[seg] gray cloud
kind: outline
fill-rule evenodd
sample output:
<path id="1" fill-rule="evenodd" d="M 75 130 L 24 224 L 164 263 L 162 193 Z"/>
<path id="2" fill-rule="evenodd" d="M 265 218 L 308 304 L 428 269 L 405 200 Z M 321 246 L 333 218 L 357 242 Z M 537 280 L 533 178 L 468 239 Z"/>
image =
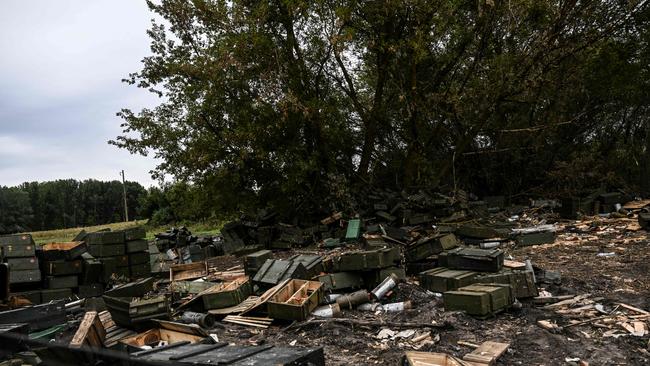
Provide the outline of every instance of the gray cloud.
<path id="1" fill-rule="evenodd" d="M 148 172 L 157 164 L 152 158 L 135 156 L 106 144 L 120 133 L 120 119 L 114 114 L 123 107 L 139 108 L 154 105 L 155 97 L 122 83 L 121 79 L 140 68 L 140 60 L 149 53 L 149 41 L 145 32 L 152 17 L 143 0 L 3 0 L 0 4 L 0 185 L 14 185 L 26 181 L 72 178 L 119 179 L 118 171 L 125 168 L 128 179 L 136 180 L 146 185 L 153 184 Z"/>

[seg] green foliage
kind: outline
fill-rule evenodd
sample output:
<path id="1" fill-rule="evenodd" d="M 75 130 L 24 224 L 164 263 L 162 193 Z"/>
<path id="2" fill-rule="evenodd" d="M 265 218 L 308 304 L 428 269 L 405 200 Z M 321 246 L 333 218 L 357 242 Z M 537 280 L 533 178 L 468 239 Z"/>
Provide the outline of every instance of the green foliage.
<path id="1" fill-rule="evenodd" d="M 33 182 L 25 183 L 17 187 L 0 187 L 0 233 L 5 233 L 57 229 L 105 224 L 124 220 L 123 215 L 124 211 L 122 183 L 118 181 L 104 182 L 94 180 L 78 181 L 69 179 L 46 182 Z M 130 219 L 143 219 L 139 212 L 138 201 L 144 198 L 147 192 L 138 182 L 126 182 L 127 198 Z"/>
<path id="2" fill-rule="evenodd" d="M 594 153 L 594 175 L 614 174 L 621 180 L 648 190 L 650 183 L 646 167 L 650 166 L 648 110 L 650 14 L 647 1 L 629 3 L 610 0 L 580 2 L 421 0 L 339 1 L 334 0 L 200 1 L 160 0 L 147 2 L 151 10 L 166 21 L 150 28 L 152 54 L 143 60 L 143 68 L 124 81 L 160 95 L 159 106 L 139 111 L 121 110 L 124 134 L 111 143 L 137 154 L 152 153 L 162 161 L 155 171 L 158 176 L 171 175 L 181 182 L 177 189 L 163 187 L 171 213 L 176 219 L 227 214 L 269 204 L 288 215 L 303 212 L 316 213 L 340 206 L 341 196 L 353 197 L 357 187 L 369 183 L 397 188 L 458 184 L 477 193 L 513 193 L 539 186 L 554 190 L 547 172 Z M 571 186 L 597 184 L 585 177 Z"/>

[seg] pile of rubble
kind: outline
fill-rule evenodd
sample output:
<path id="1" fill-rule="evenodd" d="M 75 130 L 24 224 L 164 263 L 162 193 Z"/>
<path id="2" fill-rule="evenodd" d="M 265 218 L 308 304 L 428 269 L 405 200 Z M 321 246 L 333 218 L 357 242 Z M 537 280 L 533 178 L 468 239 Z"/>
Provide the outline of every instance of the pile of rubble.
<path id="1" fill-rule="evenodd" d="M 46 285 L 65 283 L 69 292 L 43 302 L 43 289 L 38 300 L 12 287 L 5 289 L 6 311 L 0 312 L 0 337 L 12 341 L 2 356 L 21 364 L 61 364 L 97 362 L 145 364 L 322 365 L 327 364 L 378 363 L 379 359 L 358 356 L 365 349 L 398 353 L 405 365 L 490 365 L 507 356 L 514 338 L 501 333 L 477 343 L 458 339 L 453 342 L 474 349 L 468 352 L 441 346 L 442 338 L 469 323 L 476 327 L 540 312 L 534 322 L 536 328 L 556 334 L 585 325 L 608 327 L 605 337 L 635 337 L 648 340 L 648 310 L 622 302 L 611 304 L 589 294 L 567 294 L 557 268 L 543 268 L 527 256 L 512 254 L 558 245 L 577 226 L 558 221 L 558 201 L 534 201 L 528 206 L 506 206 L 502 196 L 478 200 L 463 194 L 452 197 L 424 192 L 406 196 L 380 190 L 367 196 L 368 206 L 351 216 L 337 211 L 315 224 L 303 226 L 280 223 L 269 210 L 226 224 L 218 237 L 195 237 L 185 228 L 168 230 L 147 244 L 141 227 L 121 232 L 82 233 L 75 242 L 44 245 L 38 254 L 23 248 L 34 245 L 29 236 L 0 238 L 8 264 L 2 267 L 13 286 L 20 271 L 36 271 L 15 265 L 23 255 L 41 263 Z M 638 220 L 636 231 L 648 227 L 650 213 L 643 210 L 650 202 L 634 201 L 621 205 L 622 194 L 599 194 L 594 200 L 576 205 L 575 210 L 595 209 L 599 220 Z M 82 288 L 90 278 L 94 278 L 97 291 Z M 321 344 L 346 344 L 340 352 Z M 567 363 L 586 362 L 567 357 Z M 344 355 L 357 346 L 357 353 Z M 641 350 L 640 359 L 650 360 Z M 365 336 L 348 336 L 343 331 Z M 19 239 L 23 249 L 15 250 Z"/>

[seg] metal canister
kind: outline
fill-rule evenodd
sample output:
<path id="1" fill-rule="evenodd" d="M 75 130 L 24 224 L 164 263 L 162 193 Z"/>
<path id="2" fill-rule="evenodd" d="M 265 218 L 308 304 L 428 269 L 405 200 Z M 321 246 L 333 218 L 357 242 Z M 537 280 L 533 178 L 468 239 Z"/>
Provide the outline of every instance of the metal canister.
<path id="1" fill-rule="evenodd" d="M 330 304 L 332 305 L 328 305 L 317 307 L 312 313 L 313 315 L 318 317 L 329 318 L 336 317 L 340 316 L 341 312 L 340 308 L 338 304 Z"/>
<path id="2" fill-rule="evenodd" d="M 410 300 L 405 301 L 397 303 L 386 304 L 382 305 L 384 311 L 387 312 L 400 312 L 404 310 L 410 309 L 412 308 L 412 304 Z"/>
<path id="3" fill-rule="evenodd" d="M 203 328 L 207 329 L 211 329 L 215 324 L 215 320 L 214 316 L 210 314 L 206 314 L 188 311 L 182 314 L 181 318 L 181 322 L 188 324 L 197 324 Z"/>
<path id="4" fill-rule="evenodd" d="M 375 288 L 372 292 L 373 297 L 378 300 L 382 298 L 392 289 L 398 284 L 399 278 L 392 272 L 382 283 Z"/>
<path id="5" fill-rule="evenodd" d="M 369 302 L 370 299 L 369 294 L 366 290 L 362 290 L 349 294 L 344 295 L 336 299 L 336 303 L 339 305 L 341 309 L 351 309 L 356 306 L 365 303 Z"/>

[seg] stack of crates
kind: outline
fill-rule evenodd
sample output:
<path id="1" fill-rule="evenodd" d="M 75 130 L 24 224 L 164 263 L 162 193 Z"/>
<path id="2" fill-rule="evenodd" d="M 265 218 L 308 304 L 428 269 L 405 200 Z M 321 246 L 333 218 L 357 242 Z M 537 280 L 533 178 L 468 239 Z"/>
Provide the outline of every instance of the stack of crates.
<path id="1" fill-rule="evenodd" d="M 72 242 L 68 243 L 55 243 L 45 245 L 40 252 L 41 266 L 41 270 L 44 280 L 44 289 L 41 293 L 42 298 L 41 301 L 45 303 L 55 300 L 65 299 L 71 297 L 73 292 L 77 292 L 79 285 L 79 276 L 83 271 L 81 256 L 86 250 L 85 245 L 81 242 Z"/>
<path id="2" fill-rule="evenodd" d="M 128 259 L 129 278 L 133 279 L 149 277 L 151 274 L 150 255 L 148 250 L 149 246 L 146 240 L 146 230 L 142 227 L 136 227 L 124 230 L 125 245 L 125 249 Z"/>
<path id="3" fill-rule="evenodd" d="M 21 295 L 27 298 L 34 303 L 40 303 L 40 291 L 38 290 L 42 279 L 38 260 L 36 256 L 35 243 L 31 235 L 27 234 L 18 234 L 14 235 L 0 236 L 0 248 L 2 253 L 1 257 L 4 262 L 8 263 L 9 269 L 9 277 L 10 291 L 14 294 Z"/>
<path id="4" fill-rule="evenodd" d="M 126 278 L 130 277 L 128 257 L 126 254 L 125 235 L 124 231 L 100 231 L 87 234 L 84 239 L 88 247 L 88 252 L 95 258 L 99 259 L 103 265 L 103 269 L 100 281 L 105 284 L 110 282 L 113 275 Z"/>

